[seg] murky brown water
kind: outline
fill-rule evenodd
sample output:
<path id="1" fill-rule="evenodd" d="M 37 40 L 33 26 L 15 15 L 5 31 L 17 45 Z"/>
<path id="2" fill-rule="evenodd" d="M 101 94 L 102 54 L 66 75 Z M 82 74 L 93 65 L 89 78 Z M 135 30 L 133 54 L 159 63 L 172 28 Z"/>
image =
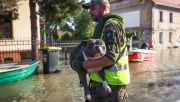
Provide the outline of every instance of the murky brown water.
<path id="1" fill-rule="evenodd" d="M 170 49 L 166 50 L 158 51 L 157 55 L 159 56 L 154 60 L 141 63 L 130 63 L 131 80 L 131 84 L 128 85 L 128 93 L 129 95 L 128 102 L 180 102 L 180 49 Z M 77 74 L 69 68 L 61 66 L 62 71 L 61 73 L 45 75 L 40 74 L 38 75 L 34 75 L 24 80 L 12 83 L 0 85 L 0 102 L 83 102 L 83 89 L 78 87 L 79 82 L 77 78 Z"/>

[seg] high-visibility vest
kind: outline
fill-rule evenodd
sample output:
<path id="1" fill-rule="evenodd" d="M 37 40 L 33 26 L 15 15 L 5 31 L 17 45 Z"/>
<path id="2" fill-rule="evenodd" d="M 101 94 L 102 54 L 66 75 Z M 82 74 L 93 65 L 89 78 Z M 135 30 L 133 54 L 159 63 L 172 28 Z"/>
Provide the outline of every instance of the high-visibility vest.
<path id="1" fill-rule="evenodd" d="M 127 46 L 125 42 L 123 46 L 123 47 L 120 48 L 120 52 L 121 56 L 117 62 L 116 60 L 116 63 L 114 65 L 107 69 L 104 69 L 105 76 L 105 80 L 106 80 L 108 84 L 113 85 L 125 85 L 130 83 L 130 77 L 128 61 L 128 55 Z M 100 35 L 101 35 L 100 37 L 102 40 L 103 30 L 104 26 L 107 21 L 114 19 L 118 21 L 121 26 L 123 26 L 123 20 L 120 16 L 112 15 L 107 15 L 103 18 L 103 22 L 99 31 Z M 91 80 L 99 82 L 102 82 L 102 80 L 101 80 L 96 72 L 94 72 L 89 74 Z M 125 34 L 124 32 L 123 34 Z"/>

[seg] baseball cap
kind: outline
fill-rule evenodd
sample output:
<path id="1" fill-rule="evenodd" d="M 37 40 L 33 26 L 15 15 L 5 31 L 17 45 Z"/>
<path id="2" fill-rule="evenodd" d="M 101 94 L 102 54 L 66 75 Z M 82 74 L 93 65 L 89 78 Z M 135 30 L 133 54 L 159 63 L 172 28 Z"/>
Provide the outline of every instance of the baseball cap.
<path id="1" fill-rule="evenodd" d="M 90 2 L 82 4 L 82 7 L 85 9 L 89 9 L 90 7 L 91 6 L 97 4 L 103 4 L 107 6 L 108 7 L 110 7 L 110 5 L 108 1 L 109 0 L 91 0 Z"/>

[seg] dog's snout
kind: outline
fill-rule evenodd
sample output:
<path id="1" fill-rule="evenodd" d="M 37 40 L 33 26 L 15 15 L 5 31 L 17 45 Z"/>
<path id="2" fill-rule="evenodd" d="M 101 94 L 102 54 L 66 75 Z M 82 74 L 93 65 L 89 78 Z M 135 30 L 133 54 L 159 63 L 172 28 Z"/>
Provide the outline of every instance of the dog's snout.
<path id="1" fill-rule="evenodd" d="M 99 46 L 95 46 L 95 49 L 99 52 L 101 52 L 101 50 Z"/>

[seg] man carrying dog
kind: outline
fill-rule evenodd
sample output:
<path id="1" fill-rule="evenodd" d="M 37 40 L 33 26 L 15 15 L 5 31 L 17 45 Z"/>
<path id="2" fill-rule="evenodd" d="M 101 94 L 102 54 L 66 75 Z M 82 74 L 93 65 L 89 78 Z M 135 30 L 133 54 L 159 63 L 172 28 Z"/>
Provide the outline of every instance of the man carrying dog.
<path id="1" fill-rule="evenodd" d="M 125 102 L 125 100 L 127 96 L 126 85 L 130 83 L 129 67 L 128 62 L 128 56 L 126 40 L 126 36 L 124 32 L 123 19 L 119 16 L 110 14 L 110 5 L 108 1 L 109 0 L 92 0 L 88 3 L 86 3 L 82 5 L 84 9 L 89 9 L 90 14 L 92 18 L 97 24 L 94 33 L 93 38 L 98 39 L 103 39 L 106 45 L 106 49 L 107 49 L 105 56 L 99 59 L 95 60 L 89 60 L 82 62 L 78 60 L 76 60 L 71 64 L 75 67 L 77 67 L 87 69 L 98 68 L 102 67 L 104 69 L 105 77 L 106 80 L 113 92 L 109 93 L 105 92 L 105 91 L 101 83 L 101 81 L 97 73 L 90 73 L 89 78 L 90 76 L 90 86 L 91 102 Z"/>

